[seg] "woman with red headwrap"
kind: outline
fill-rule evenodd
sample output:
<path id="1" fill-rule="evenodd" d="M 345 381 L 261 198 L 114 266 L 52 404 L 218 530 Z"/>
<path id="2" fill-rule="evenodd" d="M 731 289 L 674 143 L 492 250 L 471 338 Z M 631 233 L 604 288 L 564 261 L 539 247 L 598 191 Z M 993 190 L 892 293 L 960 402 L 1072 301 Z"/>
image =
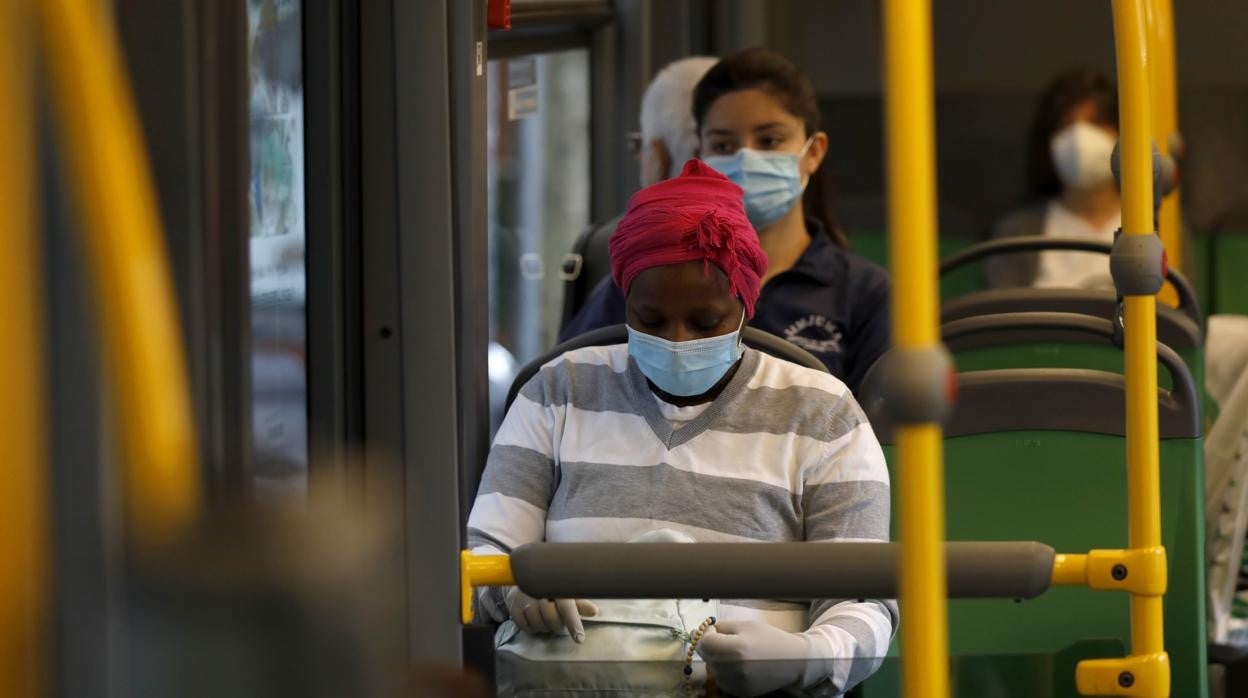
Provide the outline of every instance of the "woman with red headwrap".
<path id="1" fill-rule="evenodd" d="M 627 298 L 628 344 L 574 350 L 547 364 L 522 390 L 498 432 L 469 521 L 469 546 L 478 554 L 501 554 L 528 542 L 631 541 L 658 537 L 697 541 L 766 541 L 889 540 L 889 480 L 880 446 L 848 388 L 836 378 L 742 347 L 739 330 L 754 312 L 767 263 L 735 183 L 695 159 L 678 176 L 635 194 L 610 242 L 614 279 Z M 752 694 L 787 688 L 844 691 L 872 673 L 885 655 L 898 618 L 891 600 L 827 600 L 808 602 L 722 600 L 714 623 L 695 648 L 721 682 L 735 692 Z M 478 597 L 478 614 L 505 624 L 497 636 L 501 651 L 513 642 L 544 643 L 543 654 L 585 651 L 611 619 L 599 614 L 601 604 L 583 600 L 537 600 L 513 588 L 482 590 Z M 621 645 L 614 660 L 634 660 Z M 593 689 L 621 688 L 595 683 Z"/>

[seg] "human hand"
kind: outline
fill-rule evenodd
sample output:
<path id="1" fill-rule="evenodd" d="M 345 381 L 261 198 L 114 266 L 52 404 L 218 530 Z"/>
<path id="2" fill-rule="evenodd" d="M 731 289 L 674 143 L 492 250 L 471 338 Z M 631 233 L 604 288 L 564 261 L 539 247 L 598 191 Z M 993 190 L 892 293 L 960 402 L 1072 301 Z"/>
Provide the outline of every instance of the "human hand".
<path id="1" fill-rule="evenodd" d="M 698 653 L 708 665 L 708 669 L 718 685 L 732 693 L 742 695 L 761 695 L 790 686 L 804 686 L 811 671 L 820 669 L 813 664 L 819 663 L 813 640 L 804 634 L 788 632 L 761 621 L 720 621 L 704 634 L 697 647 Z"/>
<path id="2" fill-rule="evenodd" d="M 597 606 L 589 601 L 581 599 L 566 599 L 554 600 L 536 599 L 520 591 L 518 587 L 511 587 L 506 594 L 506 606 L 512 619 L 520 629 L 533 634 L 566 632 L 578 643 L 583 642 L 585 637 L 581 616 L 591 617 L 597 614 L 598 610 Z"/>

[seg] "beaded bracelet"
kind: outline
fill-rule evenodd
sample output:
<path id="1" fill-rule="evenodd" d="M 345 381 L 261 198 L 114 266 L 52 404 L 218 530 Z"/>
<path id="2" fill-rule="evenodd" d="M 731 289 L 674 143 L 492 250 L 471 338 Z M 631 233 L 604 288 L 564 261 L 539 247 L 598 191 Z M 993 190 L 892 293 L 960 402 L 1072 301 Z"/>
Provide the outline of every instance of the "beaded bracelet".
<path id="1" fill-rule="evenodd" d="M 716 618 L 712 616 L 703 621 L 698 628 L 693 631 L 689 637 L 690 645 L 686 656 L 684 669 L 683 669 L 686 688 L 691 691 L 692 689 L 692 676 L 693 670 L 692 665 L 698 644 L 707 630 L 716 624 Z"/>

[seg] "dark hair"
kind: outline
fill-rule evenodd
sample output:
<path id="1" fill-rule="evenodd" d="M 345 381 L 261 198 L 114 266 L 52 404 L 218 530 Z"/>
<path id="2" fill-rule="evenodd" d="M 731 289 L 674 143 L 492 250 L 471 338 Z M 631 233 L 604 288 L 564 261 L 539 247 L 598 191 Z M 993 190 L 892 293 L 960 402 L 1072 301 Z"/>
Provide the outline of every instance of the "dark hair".
<path id="1" fill-rule="evenodd" d="M 1039 102 L 1030 133 L 1028 160 L 1028 177 L 1032 194 L 1038 198 L 1048 198 L 1060 193 L 1062 186 L 1052 162 L 1050 141 L 1071 109 L 1090 101 L 1096 108 L 1096 123 L 1118 129 L 1118 104 L 1116 88 L 1108 77 L 1090 68 L 1078 67 L 1061 73 L 1046 87 Z"/>
<path id="2" fill-rule="evenodd" d="M 802 120 L 808 137 L 822 129 L 822 118 L 814 88 L 808 77 L 785 56 L 763 48 L 749 48 L 721 59 L 706 73 L 695 87 L 693 95 L 693 114 L 699 136 L 705 117 L 712 104 L 723 95 L 747 89 L 761 89 L 777 100 L 786 111 Z M 833 242 L 842 247 L 848 248 L 846 236 L 829 212 L 825 191 L 827 183 L 821 175 L 822 165 L 811 175 L 803 199 L 804 216 L 819 222 Z"/>

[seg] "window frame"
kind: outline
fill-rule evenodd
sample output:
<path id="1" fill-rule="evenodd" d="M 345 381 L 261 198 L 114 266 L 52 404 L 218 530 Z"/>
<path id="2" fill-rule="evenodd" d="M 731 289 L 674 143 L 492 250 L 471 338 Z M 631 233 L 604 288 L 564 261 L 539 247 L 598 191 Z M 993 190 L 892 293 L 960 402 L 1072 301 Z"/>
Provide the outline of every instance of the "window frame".
<path id="1" fill-rule="evenodd" d="M 489 30 L 487 45 L 487 59 L 504 58 L 509 59 L 579 48 L 588 48 L 590 65 L 590 126 L 591 222 L 602 222 L 617 214 L 627 196 L 620 193 L 622 163 L 619 159 L 621 153 L 628 154 L 621 144 L 623 137 L 618 112 L 619 99 L 616 88 L 616 77 L 619 72 L 619 24 L 614 3 L 607 0 L 512 0 L 512 30 Z"/>
<path id="2" fill-rule="evenodd" d="M 345 487 L 347 496 L 358 500 L 363 490 L 363 473 L 348 457 L 363 446 L 363 407 L 361 343 L 361 293 L 359 95 L 359 10 L 350 0 L 303 0 L 303 58 L 304 92 L 306 322 L 309 485 L 331 476 Z"/>

